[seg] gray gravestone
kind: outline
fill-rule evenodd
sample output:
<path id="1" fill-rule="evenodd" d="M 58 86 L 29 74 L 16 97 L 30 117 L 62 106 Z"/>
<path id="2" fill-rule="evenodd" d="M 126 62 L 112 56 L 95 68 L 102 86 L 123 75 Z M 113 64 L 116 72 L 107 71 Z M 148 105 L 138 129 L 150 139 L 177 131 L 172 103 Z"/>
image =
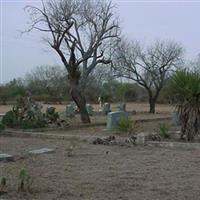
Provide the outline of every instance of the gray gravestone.
<path id="1" fill-rule="evenodd" d="M 72 104 L 68 104 L 66 107 L 66 116 L 69 117 L 75 117 L 75 110 Z"/>
<path id="2" fill-rule="evenodd" d="M 0 153 L 0 161 L 14 161 L 14 156 L 8 154 Z"/>
<path id="3" fill-rule="evenodd" d="M 146 136 L 145 133 L 140 133 L 138 134 L 137 135 L 136 140 L 136 144 L 141 145 L 145 145 L 146 140 Z"/>
<path id="4" fill-rule="evenodd" d="M 102 97 L 99 96 L 98 98 L 99 106 L 99 111 L 102 111 L 103 103 Z"/>
<path id="5" fill-rule="evenodd" d="M 180 118 L 177 112 L 173 112 L 172 115 L 172 124 L 175 126 L 179 126 L 180 124 Z"/>
<path id="6" fill-rule="evenodd" d="M 117 112 L 112 112 L 108 113 L 107 118 L 107 129 L 114 129 L 118 127 L 118 122 L 119 124 L 120 119 L 124 118 L 128 119 L 128 114 L 127 112 L 119 111 L 115 111 Z"/>
<path id="7" fill-rule="evenodd" d="M 119 111 L 123 111 L 126 112 L 126 103 L 121 103 L 119 106 Z"/>
<path id="8" fill-rule="evenodd" d="M 92 116 L 94 112 L 93 109 L 92 105 L 90 104 L 86 104 L 86 108 L 89 115 Z"/>
<path id="9" fill-rule="evenodd" d="M 33 150 L 28 152 L 31 154 L 41 154 L 48 153 L 52 153 L 55 151 L 53 149 L 43 148 L 39 149 Z"/>
<path id="10" fill-rule="evenodd" d="M 111 113 L 110 103 L 104 103 L 103 106 L 102 112 L 107 115 L 110 111 Z"/>

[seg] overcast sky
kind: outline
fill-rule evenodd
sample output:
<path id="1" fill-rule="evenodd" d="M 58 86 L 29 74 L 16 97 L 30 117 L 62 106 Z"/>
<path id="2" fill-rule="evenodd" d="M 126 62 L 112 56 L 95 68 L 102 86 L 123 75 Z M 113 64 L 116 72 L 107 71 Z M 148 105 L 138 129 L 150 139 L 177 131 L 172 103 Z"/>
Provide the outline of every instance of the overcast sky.
<path id="1" fill-rule="evenodd" d="M 186 59 L 194 59 L 200 51 L 200 28 L 199 24 L 200 18 L 200 0 L 192 1 L 193 0 L 183 1 L 166 1 L 162 0 L 158 1 L 128 0 L 112 0 L 118 6 L 116 11 L 121 20 L 123 31 L 129 38 L 138 40 L 145 44 L 152 42 L 158 39 L 165 39 L 174 40 L 182 44 L 186 50 Z M 40 33 L 35 32 L 25 36 L 21 37 L 18 30 L 24 30 L 27 26 L 27 16 L 24 12 L 23 8 L 27 5 L 33 5 L 40 6 L 40 0 L 0 0 L 1 4 L 1 22 L 1 53 L 0 82 L 6 82 L 14 78 L 21 77 L 23 76 L 32 69 L 37 66 L 49 64 L 61 64 L 60 60 L 54 52 L 41 42 Z"/>

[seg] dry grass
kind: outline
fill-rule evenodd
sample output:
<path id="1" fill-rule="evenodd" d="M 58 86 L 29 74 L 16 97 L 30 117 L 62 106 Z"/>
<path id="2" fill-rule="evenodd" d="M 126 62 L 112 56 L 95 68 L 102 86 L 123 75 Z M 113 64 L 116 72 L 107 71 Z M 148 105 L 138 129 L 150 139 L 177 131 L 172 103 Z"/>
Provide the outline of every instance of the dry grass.
<path id="1" fill-rule="evenodd" d="M 131 111 L 130 112 L 134 110 L 137 112 L 141 112 L 144 113 L 144 112 L 148 113 L 149 107 L 150 106 L 146 103 L 127 103 L 127 111 Z M 172 112 L 173 110 L 172 106 L 171 106 L 168 104 L 157 104 L 156 107 L 156 112 L 158 113 L 162 113 L 164 114 Z M 45 111 L 48 106 L 53 106 L 57 108 L 55 109 L 59 112 L 65 111 L 66 104 L 61 105 L 55 104 L 45 104 L 44 103 L 43 108 Z M 8 111 L 12 108 L 12 105 L 0 105 L 0 113 L 4 113 Z M 116 111 L 119 104 L 113 103 L 112 102 L 111 107 L 112 111 Z M 99 105 L 97 104 L 92 104 L 94 108 L 95 111 L 98 111 L 99 107 Z"/>
<path id="2" fill-rule="evenodd" d="M 147 199 L 172 200 L 195 200 L 199 199 L 200 193 L 199 186 L 200 188 L 199 167 L 200 163 L 199 156 L 200 150 L 187 150 L 171 149 L 151 147 L 126 147 L 99 145 L 93 145 L 85 143 L 79 143 L 75 149 L 73 157 L 68 157 L 68 150 L 71 145 L 69 141 L 45 140 L 31 138 L 27 139 L 23 138 L 12 138 L 0 137 L 0 143 L 1 151 L 19 155 L 33 149 L 46 147 L 55 149 L 55 153 L 36 156 L 26 156 L 14 162 L 0 163 L 0 171 L 8 180 L 8 193 L 0 197 L 1 199 L 20 200 L 75 200 L 126 200 L 130 199 L 142 200 Z M 17 188 L 19 183 L 19 171 L 23 168 L 27 169 L 34 179 L 30 193 L 17 192 Z"/>

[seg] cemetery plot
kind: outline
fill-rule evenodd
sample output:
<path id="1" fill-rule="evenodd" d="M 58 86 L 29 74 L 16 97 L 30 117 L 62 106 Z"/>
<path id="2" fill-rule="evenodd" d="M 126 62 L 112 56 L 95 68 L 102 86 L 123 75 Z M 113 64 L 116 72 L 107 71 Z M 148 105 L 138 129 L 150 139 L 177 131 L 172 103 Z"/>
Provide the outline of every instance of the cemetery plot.
<path id="1" fill-rule="evenodd" d="M 0 168 L 1 174 L 7 178 L 7 192 L 0 196 L 1 199 L 14 199 L 19 200 L 34 199 L 36 200 L 47 199 L 51 200 L 56 199 L 62 200 L 67 199 L 72 200 L 95 199 L 101 200 L 126 199 L 135 199 L 139 200 L 150 199 L 162 199 L 164 200 L 175 199 L 179 200 L 184 199 L 198 199 L 200 194 L 199 188 L 200 184 L 199 173 L 199 168 L 200 162 L 199 157 L 200 149 L 187 150 L 174 148 L 170 149 L 154 147 L 135 147 L 100 145 L 95 145 L 85 142 L 70 141 L 50 140 L 44 140 L 31 138 L 27 139 L 23 138 L 14 138 L 0 137 L 0 143 L 1 151 L 11 154 L 37 149 L 46 146 L 51 149 L 55 149 L 55 153 L 51 154 L 43 154 L 40 156 L 29 156 L 23 159 L 17 160 L 14 162 L 0 162 Z M 23 169 L 34 179 L 29 192 L 17 192 L 19 181 L 19 172 Z M 74 147 L 72 157 L 68 154 L 71 146 Z"/>

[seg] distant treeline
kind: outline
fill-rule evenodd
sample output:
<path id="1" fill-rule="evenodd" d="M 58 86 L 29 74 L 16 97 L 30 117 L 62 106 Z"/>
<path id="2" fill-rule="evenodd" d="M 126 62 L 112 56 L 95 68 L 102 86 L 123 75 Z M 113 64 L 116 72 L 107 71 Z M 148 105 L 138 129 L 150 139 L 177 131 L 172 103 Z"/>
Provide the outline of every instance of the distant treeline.
<path id="1" fill-rule="evenodd" d="M 36 101 L 40 101 L 44 103 L 61 103 L 65 101 L 71 101 L 70 91 L 69 86 L 67 79 L 67 71 L 59 66 L 42 66 L 36 68 L 25 76 L 24 78 L 14 79 L 4 85 L 0 86 L 0 104 L 7 104 L 15 102 L 20 96 L 24 96 L 31 95 Z M 90 75 L 85 92 L 87 102 L 94 103 L 98 103 L 98 97 L 101 96 L 104 102 L 119 102 L 123 101 L 128 102 L 134 101 L 143 102 L 148 101 L 148 96 L 144 88 L 135 83 L 131 83 L 123 82 L 115 78 L 109 73 L 104 70 L 100 70 Z M 169 98 L 169 88 L 167 84 L 164 89 L 163 89 L 159 98 L 159 103 L 167 103 Z"/>

